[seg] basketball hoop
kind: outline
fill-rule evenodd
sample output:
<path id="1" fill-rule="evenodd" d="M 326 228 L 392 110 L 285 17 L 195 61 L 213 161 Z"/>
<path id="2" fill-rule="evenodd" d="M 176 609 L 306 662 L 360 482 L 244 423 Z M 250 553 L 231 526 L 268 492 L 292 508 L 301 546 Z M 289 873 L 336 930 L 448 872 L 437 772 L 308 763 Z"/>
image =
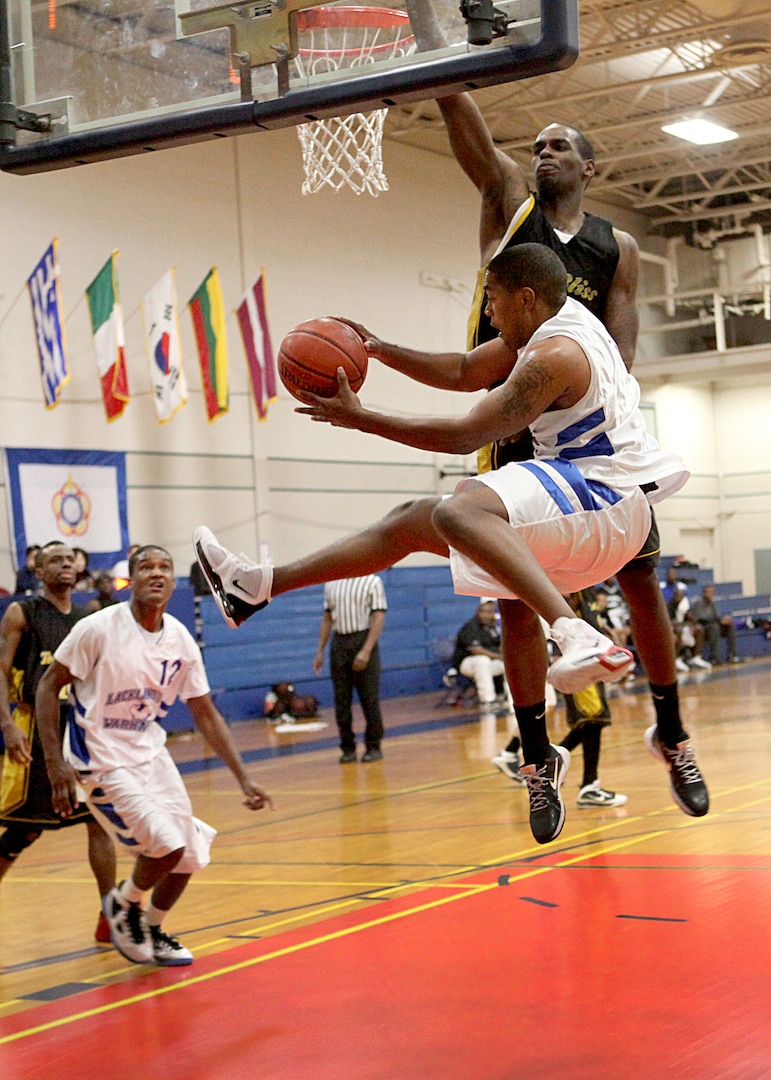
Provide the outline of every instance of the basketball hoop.
<path id="1" fill-rule="evenodd" d="M 406 56 L 416 48 L 407 12 L 391 9 L 363 7 L 321 7 L 298 11 L 298 31 L 302 44 L 295 59 L 297 71 L 304 78 Z M 384 109 L 298 125 L 298 135 L 302 146 L 305 177 L 302 187 L 302 194 L 313 194 L 326 185 L 338 192 L 346 183 L 357 195 L 366 192 L 374 196 L 388 189 L 382 158 L 382 139 L 384 123 L 388 110 Z"/>

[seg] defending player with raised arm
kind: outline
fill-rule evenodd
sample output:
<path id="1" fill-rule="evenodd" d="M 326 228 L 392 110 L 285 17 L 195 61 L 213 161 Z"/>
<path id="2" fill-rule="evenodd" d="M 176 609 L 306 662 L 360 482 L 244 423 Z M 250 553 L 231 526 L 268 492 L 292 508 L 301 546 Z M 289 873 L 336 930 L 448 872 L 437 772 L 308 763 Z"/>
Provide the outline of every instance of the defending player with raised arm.
<path id="1" fill-rule="evenodd" d="M 541 242 L 555 250 L 568 270 L 568 293 L 586 305 L 605 324 L 618 346 L 628 370 L 634 361 L 639 322 L 636 294 L 639 271 L 639 248 L 633 237 L 610 222 L 582 210 L 583 196 L 595 172 L 594 151 L 588 139 L 577 129 L 561 123 L 550 124 L 535 137 L 531 165 L 536 194 L 531 194 L 528 177 L 514 160 L 497 148 L 481 112 L 469 92 L 437 99 L 454 157 L 480 194 L 479 248 L 481 269 L 469 324 L 469 348 L 491 337 L 489 325 L 483 319 L 483 273 L 491 258 L 506 246 L 522 242 Z M 406 0 L 405 5 L 419 49 L 445 48 L 447 44 L 431 0 Z"/>

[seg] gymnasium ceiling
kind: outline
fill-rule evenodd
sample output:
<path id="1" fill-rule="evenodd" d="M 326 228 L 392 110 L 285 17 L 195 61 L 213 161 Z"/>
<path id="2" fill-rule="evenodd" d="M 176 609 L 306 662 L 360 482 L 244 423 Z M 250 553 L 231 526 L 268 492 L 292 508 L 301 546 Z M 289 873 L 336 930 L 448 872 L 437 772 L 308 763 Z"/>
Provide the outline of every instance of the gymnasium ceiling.
<path id="1" fill-rule="evenodd" d="M 529 171 L 533 137 L 550 122 L 559 120 L 580 128 L 596 146 L 598 170 L 589 192 L 600 201 L 645 215 L 652 235 L 684 237 L 706 247 L 723 235 L 735 237 L 757 222 L 771 232 L 771 0 L 579 0 L 581 55 L 572 67 L 562 72 L 474 92 L 497 145 Z M 450 150 L 435 102 L 427 101 L 389 111 L 387 138 L 449 156 Z M 738 140 L 700 148 L 662 131 L 662 124 L 686 118 L 705 117 L 737 131 Z"/>

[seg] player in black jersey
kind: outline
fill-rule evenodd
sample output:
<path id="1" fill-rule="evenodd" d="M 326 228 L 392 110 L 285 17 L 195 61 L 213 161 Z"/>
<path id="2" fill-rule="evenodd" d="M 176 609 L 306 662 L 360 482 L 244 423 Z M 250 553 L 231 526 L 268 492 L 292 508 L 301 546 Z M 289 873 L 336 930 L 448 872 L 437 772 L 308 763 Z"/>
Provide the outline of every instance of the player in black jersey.
<path id="1" fill-rule="evenodd" d="M 0 837 L 0 880 L 7 873 L 20 853 L 37 840 L 43 831 L 84 823 L 87 827 L 89 860 L 101 896 L 106 896 L 115 884 L 116 858 L 113 842 L 84 805 L 65 822 L 55 810 L 34 712 L 36 688 L 59 646 L 76 622 L 87 614 L 85 607 L 72 604 L 71 594 L 76 575 L 73 550 L 61 542 L 49 542 L 36 555 L 41 595 L 10 604 L 0 623 L 0 726 L 6 747 L 0 791 L 0 824 L 7 826 Z M 99 941 L 109 942 L 109 928 L 101 914 L 95 935 Z M 17 703 L 14 712 L 10 709 L 11 700 Z"/>
<path id="2" fill-rule="evenodd" d="M 571 277 L 572 296 L 592 309 L 614 337 L 628 370 L 633 366 L 639 323 L 636 300 L 640 250 L 631 236 L 583 210 L 583 195 L 595 172 L 594 151 L 583 133 L 563 124 L 549 124 L 535 139 L 532 156 L 536 194 L 532 196 L 525 174 L 514 161 L 498 149 L 479 109 L 468 92 L 437 99 L 455 158 L 480 193 L 480 255 L 482 264 L 469 323 L 467 348 L 495 334 L 479 322 L 484 306 L 484 266 L 504 247 L 528 241 L 543 243 L 557 252 Z M 637 557 L 616 575 L 630 609 L 632 633 L 639 657 L 648 677 L 656 715 L 656 725 L 645 734 L 650 750 L 668 766 L 674 799 L 686 813 L 699 816 L 708 811 L 708 795 L 680 716 L 675 649 L 668 613 L 658 582 L 659 539 L 654 518 L 650 536 Z M 501 601 L 503 653 L 511 687 L 520 687 L 514 703 L 519 722 L 545 712 L 544 691 L 533 685 L 523 694 L 524 680 L 515 674 L 520 666 L 517 639 L 534 631 L 529 610 L 522 604 Z M 405 0 L 418 48 L 440 48 L 447 45 L 428 0 Z M 491 447 L 486 459 L 480 454 L 479 471 L 531 457 L 528 437 L 514 432 L 509 440 Z M 403 373 L 440 388 L 443 383 L 422 377 L 413 367 Z"/>

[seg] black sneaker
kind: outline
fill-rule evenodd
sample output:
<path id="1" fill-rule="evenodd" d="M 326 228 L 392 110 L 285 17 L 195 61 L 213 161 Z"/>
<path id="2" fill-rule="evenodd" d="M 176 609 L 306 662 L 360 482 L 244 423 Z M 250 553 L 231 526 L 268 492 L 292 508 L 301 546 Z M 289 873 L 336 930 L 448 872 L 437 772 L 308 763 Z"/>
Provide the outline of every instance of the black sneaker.
<path id="1" fill-rule="evenodd" d="M 676 749 L 671 749 L 661 742 L 657 736 L 655 724 L 646 730 L 644 737 L 647 746 L 653 756 L 664 762 L 670 772 L 670 786 L 673 797 L 678 806 L 688 815 L 698 817 L 706 815 L 709 809 L 709 792 L 696 762 L 692 744 L 687 740 L 678 743 Z"/>
<path id="2" fill-rule="evenodd" d="M 382 750 L 378 748 L 368 748 L 362 756 L 361 761 L 364 762 L 372 762 L 381 761 L 383 758 Z"/>
<path id="3" fill-rule="evenodd" d="M 570 765 L 570 754 L 564 747 L 551 745 L 549 759 L 539 768 L 532 764 L 522 766 L 521 774 L 527 786 L 530 802 L 530 824 L 533 837 L 539 844 L 545 844 L 555 839 L 561 832 L 565 818 L 565 807 L 560 794 L 560 789 Z"/>
<path id="4" fill-rule="evenodd" d="M 353 763 L 357 761 L 356 752 L 354 751 L 342 751 L 339 761 L 340 764 Z"/>
<path id="5" fill-rule="evenodd" d="M 103 900 L 103 910 L 110 929 L 110 940 L 118 952 L 133 963 L 144 963 L 153 959 L 153 953 L 149 930 L 139 903 L 127 901 L 116 886 Z"/>
<path id="6" fill-rule="evenodd" d="M 152 945 L 152 958 L 157 965 L 164 967 L 187 966 L 193 963 L 192 953 L 178 941 L 178 939 L 167 934 L 158 926 L 149 926 Z"/>

